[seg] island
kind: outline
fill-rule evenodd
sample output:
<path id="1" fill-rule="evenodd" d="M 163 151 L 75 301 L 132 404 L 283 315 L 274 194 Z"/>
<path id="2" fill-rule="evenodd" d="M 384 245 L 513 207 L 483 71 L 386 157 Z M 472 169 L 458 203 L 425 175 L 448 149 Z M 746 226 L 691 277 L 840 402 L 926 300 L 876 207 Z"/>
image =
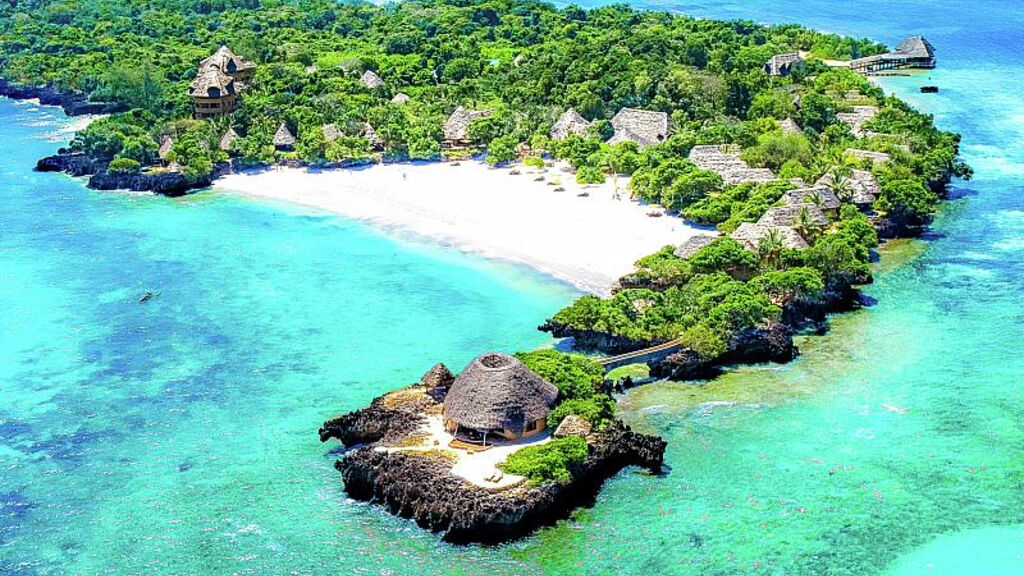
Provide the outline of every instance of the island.
<path id="1" fill-rule="evenodd" d="M 453 541 L 500 541 L 527 533 L 591 498 L 604 479 L 627 465 L 660 472 L 664 441 L 632 431 L 615 419 L 612 393 L 635 382 L 614 372 L 629 365 L 647 365 L 651 378 L 707 379 L 730 364 L 790 361 L 798 355 L 794 333 L 827 331 L 827 315 L 863 306 L 859 288 L 870 282 L 879 242 L 926 231 L 952 179 L 972 176 L 959 157 L 960 136 L 937 129 L 931 118 L 881 90 L 870 76 L 897 69 L 934 68 L 937 47 L 913 35 L 892 50 L 871 40 L 824 34 L 797 26 L 711 21 L 621 6 L 557 8 L 542 2 L 426 0 L 386 4 L 316 0 L 253 3 L 228 0 L 215 9 L 156 0 L 141 6 L 101 1 L 57 4 L 36 15 L 15 4 L 0 5 L 0 94 L 62 105 L 70 113 L 102 113 L 57 154 L 40 160 L 37 169 L 87 176 L 91 188 L 143 190 L 181 196 L 239 172 L 265 178 L 285 171 L 290 196 L 323 173 L 385 174 L 388 165 L 452 166 L 482 164 L 517 185 L 528 178 L 554 195 L 566 193 L 570 181 L 581 200 L 602 185 L 611 188 L 607 200 L 634 204 L 652 221 L 669 222 L 678 239 L 643 257 L 608 290 L 590 290 L 539 326 L 556 338 L 571 338 L 572 355 L 548 349 L 515 355 L 487 351 L 457 376 L 440 365 L 418 384 L 387 393 L 363 409 L 325 422 L 320 439 L 337 439 L 348 448 L 337 466 L 350 496 L 382 504 Z M 417 208 L 430 207 L 430 190 L 420 190 Z M 601 235 L 624 243 L 612 222 Z M 492 220 L 524 218 L 494 210 Z"/>

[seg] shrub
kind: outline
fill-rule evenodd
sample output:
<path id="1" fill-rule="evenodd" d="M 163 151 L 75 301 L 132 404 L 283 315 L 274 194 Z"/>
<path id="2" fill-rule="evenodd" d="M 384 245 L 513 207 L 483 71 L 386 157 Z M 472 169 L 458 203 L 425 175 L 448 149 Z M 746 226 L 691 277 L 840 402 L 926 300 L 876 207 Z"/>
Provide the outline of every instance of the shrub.
<path id="1" fill-rule="evenodd" d="M 540 157 L 536 156 L 531 156 L 524 159 L 524 166 L 535 168 L 544 168 L 545 164 L 544 160 Z"/>
<path id="2" fill-rule="evenodd" d="M 487 161 L 489 165 L 494 165 L 501 164 L 513 160 L 517 157 L 516 142 L 514 138 L 510 136 L 502 136 L 493 139 L 488 147 Z"/>
<path id="3" fill-rule="evenodd" d="M 577 415 L 588 421 L 596 428 L 602 428 L 613 420 L 615 405 L 613 399 L 605 394 L 599 394 L 586 398 L 580 398 L 568 400 L 561 402 L 548 414 L 548 425 L 553 428 L 558 426 L 565 417 L 571 414 Z"/>
<path id="4" fill-rule="evenodd" d="M 516 356 L 528 367 L 546 380 L 556 385 L 559 389 L 559 401 L 588 398 L 595 395 L 604 377 L 604 368 L 600 363 L 593 359 L 577 354 L 566 354 L 553 349 L 545 349 L 536 351 L 516 353 Z"/>
<path id="5" fill-rule="evenodd" d="M 577 170 L 576 177 L 576 181 L 581 184 L 599 184 L 605 182 L 605 175 L 601 169 L 595 166 L 582 166 Z"/>
<path id="6" fill-rule="evenodd" d="M 588 454 L 588 448 L 585 440 L 578 437 L 559 438 L 543 445 L 526 447 L 510 455 L 505 463 L 499 465 L 500 469 L 506 473 L 524 476 L 534 483 L 555 482 L 568 482 L 571 478 L 570 468 L 584 462 Z"/>
<path id="7" fill-rule="evenodd" d="M 141 167 L 140 163 L 136 160 L 129 158 L 118 157 L 111 161 L 108 167 L 109 172 L 128 174 L 136 174 L 140 172 Z"/>
<path id="8" fill-rule="evenodd" d="M 757 257 L 747 250 L 737 241 L 729 237 L 722 237 L 703 247 L 690 257 L 689 261 L 694 273 L 706 274 L 717 272 L 724 272 L 735 278 L 748 278 L 757 267 Z"/>

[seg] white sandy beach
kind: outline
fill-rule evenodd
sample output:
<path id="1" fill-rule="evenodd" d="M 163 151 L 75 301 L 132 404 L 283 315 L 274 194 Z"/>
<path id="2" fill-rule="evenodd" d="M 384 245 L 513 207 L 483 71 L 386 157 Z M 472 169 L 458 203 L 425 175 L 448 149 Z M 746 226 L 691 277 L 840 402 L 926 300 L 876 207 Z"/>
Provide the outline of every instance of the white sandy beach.
<path id="1" fill-rule="evenodd" d="M 465 161 L 458 165 L 441 163 L 391 164 L 363 168 L 312 172 L 299 169 L 279 168 L 259 173 L 230 175 L 216 182 L 215 190 L 240 193 L 249 196 L 297 203 L 367 222 L 387 230 L 396 230 L 490 258 L 521 263 L 596 294 L 607 294 L 616 279 L 632 270 L 636 260 L 669 244 L 678 244 L 695 235 L 712 233 L 686 225 L 680 218 L 647 216 L 655 208 L 630 201 L 625 179 L 617 180 L 622 199 L 615 199 L 615 184 L 611 179 L 601 186 L 582 187 L 575 183 L 574 175 L 553 167 L 542 171 L 525 167 L 493 168 L 475 161 Z M 552 181 L 558 182 L 566 190 L 556 193 Z M 509 174 L 514 169 L 521 171 L 520 175 Z M 534 181 L 543 174 L 545 181 Z M 577 196 L 588 191 L 589 197 Z"/>

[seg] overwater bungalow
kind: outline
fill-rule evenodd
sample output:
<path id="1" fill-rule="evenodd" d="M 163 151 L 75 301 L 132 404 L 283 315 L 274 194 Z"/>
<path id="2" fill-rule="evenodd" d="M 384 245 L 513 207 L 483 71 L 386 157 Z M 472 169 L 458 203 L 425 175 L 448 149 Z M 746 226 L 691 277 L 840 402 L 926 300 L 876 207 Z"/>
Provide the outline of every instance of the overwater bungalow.
<path id="1" fill-rule="evenodd" d="M 774 76 L 788 76 L 803 63 L 803 59 L 799 53 L 794 52 L 775 55 L 765 64 L 764 69 L 767 74 Z"/>
<path id="2" fill-rule="evenodd" d="M 850 62 L 851 69 L 864 74 L 870 74 L 890 70 L 914 68 L 921 69 L 932 69 L 936 67 L 935 48 L 928 40 L 921 36 L 912 36 L 900 43 L 894 51 L 882 54 L 856 59 Z"/>
<path id="3" fill-rule="evenodd" d="M 789 205 L 812 204 L 826 214 L 837 217 L 842 205 L 841 201 L 835 193 L 827 186 L 818 186 L 800 188 L 788 191 L 779 202 Z"/>
<path id="4" fill-rule="evenodd" d="M 371 90 L 385 85 L 383 79 L 374 72 L 370 70 L 366 70 L 362 75 L 359 80 L 362 85 Z"/>
<path id="5" fill-rule="evenodd" d="M 500 353 L 488 353 L 475 358 L 455 379 L 444 399 L 443 415 L 446 429 L 458 440 L 481 444 L 503 440 L 516 440 L 537 435 L 546 428 L 547 417 L 554 405 L 558 394 L 557 387 L 542 378 L 513 356 Z"/>
<path id="6" fill-rule="evenodd" d="M 612 145 L 626 141 L 633 141 L 641 148 L 652 146 L 662 142 L 668 137 L 670 125 L 668 114 L 664 112 L 627 108 L 623 108 L 611 119 L 611 124 L 614 129 L 614 134 L 607 144 Z"/>
<path id="7" fill-rule="evenodd" d="M 273 141 L 274 148 L 279 151 L 292 151 L 297 140 L 289 129 L 286 123 L 282 123 L 274 136 Z"/>
<path id="8" fill-rule="evenodd" d="M 709 235 L 697 235 L 689 238 L 677 247 L 673 253 L 676 256 L 683 259 L 689 258 L 701 249 L 715 241 L 718 237 Z"/>
<path id="9" fill-rule="evenodd" d="M 782 248 L 800 250 L 810 247 L 805 239 L 793 228 L 782 226 L 769 226 L 756 223 L 744 222 L 729 236 L 744 245 L 747 250 L 757 253 L 763 240 L 775 235 L 781 243 Z"/>
<path id="10" fill-rule="evenodd" d="M 585 119 L 574 109 L 570 108 L 564 112 L 554 124 L 550 132 L 551 139 L 556 140 L 562 140 L 573 134 L 583 136 L 593 123 Z"/>
<path id="11" fill-rule="evenodd" d="M 452 150 L 457 149 L 463 149 L 473 145 L 474 141 L 469 137 L 469 126 L 475 120 L 487 117 L 491 115 L 492 111 L 488 109 L 475 111 L 468 110 L 462 106 L 458 106 L 448 118 L 444 124 L 443 129 L 443 148 Z"/>

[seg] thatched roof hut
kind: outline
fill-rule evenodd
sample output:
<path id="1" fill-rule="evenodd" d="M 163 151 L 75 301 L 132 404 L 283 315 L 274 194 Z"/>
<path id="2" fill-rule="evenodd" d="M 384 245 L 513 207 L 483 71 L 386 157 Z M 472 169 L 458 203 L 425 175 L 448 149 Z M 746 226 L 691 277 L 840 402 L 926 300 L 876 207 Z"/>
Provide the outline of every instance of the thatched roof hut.
<path id="1" fill-rule="evenodd" d="M 578 415 L 574 414 L 570 414 L 563 419 L 552 435 L 556 438 L 563 438 L 572 436 L 585 438 L 592 432 L 592 426 L 590 422 Z"/>
<path id="2" fill-rule="evenodd" d="M 369 89 L 374 89 L 384 85 L 384 81 L 374 72 L 370 70 L 366 70 L 359 79 L 359 82 Z"/>
<path id="3" fill-rule="evenodd" d="M 240 76 L 246 79 L 256 67 L 255 63 L 245 60 L 238 56 L 226 45 L 223 45 L 209 57 L 200 62 L 200 68 L 215 67 L 224 73 L 234 77 Z"/>
<path id="4" fill-rule="evenodd" d="M 800 135 L 804 134 L 799 125 L 791 118 L 787 118 L 778 122 L 783 134 L 789 135 L 793 134 Z"/>
<path id="5" fill-rule="evenodd" d="M 853 156 L 861 160 L 869 160 L 875 163 L 883 163 L 891 161 L 891 156 L 886 153 L 853 148 L 849 148 L 844 151 L 845 154 Z"/>
<path id="6" fill-rule="evenodd" d="M 219 143 L 219 149 L 226 152 L 231 152 L 232 143 L 240 137 L 237 133 L 233 128 L 229 128 L 223 135 Z"/>
<path id="7" fill-rule="evenodd" d="M 841 207 L 841 201 L 833 191 L 828 186 L 817 186 L 815 187 L 804 187 L 788 191 L 781 199 L 781 203 L 794 205 L 805 204 L 812 204 L 816 206 L 826 213 L 838 213 Z"/>
<path id="8" fill-rule="evenodd" d="M 375 149 L 381 149 L 384 145 L 384 141 L 371 125 L 368 123 L 363 123 L 363 136 L 370 144 Z"/>
<path id="9" fill-rule="evenodd" d="M 449 388 L 456 379 L 444 363 L 437 363 L 426 373 L 421 377 L 420 382 L 424 386 L 432 388 Z"/>
<path id="10" fill-rule="evenodd" d="M 869 135 L 862 127 L 878 114 L 878 108 L 874 106 L 854 106 L 852 112 L 845 112 L 836 114 L 837 120 L 848 125 L 851 129 L 851 133 L 858 138 Z"/>
<path id="11" fill-rule="evenodd" d="M 674 255 L 680 258 L 685 259 L 689 258 L 701 249 L 715 241 L 718 237 L 707 235 L 697 235 L 689 238 L 676 248 Z"/>
<path id="12" fill-rule="evenodd" d="M 615 133 L 608 143 L 612 145 L 626 141 L 632 141 L 642 148 L 655 145 L 667 139 L 670 127 L 668 114 L 664 112 L 637 109 L 633 108 L 623 108 L 610 120 Z"/>
<path id="13" fill-rule="evenodd" d="M 410 96 L 402 92 L 399 92 L 392 97 L 390 101 L 395 104 L 407 104 L 410 100 Z"/>
<path id="14" fill-rule="evenodd" d="M 190 83 L 189 96 L 196 98 L 210 98 L 217 99 L 226 97 L 237 93 L 237 87 L 234 78 L 223 72 L 217 66 L 201 66 L 194 80 Z"/>
<path id="15" fill-rule="evenodd" d="M 570 108 L 562 114 L 552 127 L 550 133 L 550 137 L 554 140 L 561 140 L 571 135 L 584 135 L 592 123 L 584 118 L 574 109 Z"/>
<path id="16" fill-rule="evenodd" d="M 740 225 L 730 236 L 742 244 L 750 251 L 757 252 L 762 240 L 774 233 L 780 240 L 784 248 L 800 250 L 810 247 L 801 235 L 792 228 L 781 226 L 777 227 L 764 225 L 756 223 L 745 222 Z"/>
<path id="17" fill-rule="evenodd" d="M 811 203 L 801 203 L 799 204 L 786 204 L 769 208 L 757 223 L 764 226 L 773 227 L 797 227 L 806 211 L 807 223 L 820 228 L 825 228 L 829 225 L 829 221 L 822 209 Z"/>
<path id="18" fill-rule="evenodd" d="M 468 130 L 471 123 L 475 120 L 490 116 L 492 111 L 488 109 L 475 111 L 468 110 L 462 106 L 458 106 L 448 118 L 443 126 L 444 140 L 449 143 L 470 142 Z"/>
<path id="19" fill-rule="evenodd" d="M 486 353 L 474 359 L 454 381 L 444 401 L 444 416 L 448 426 L 482 432 L 501 432 L 513 437 L 520 437 L 532 427 L 543 427 L 543 423 L 555 403 L 558 393 L 558 388 L 543 379 L 515 357 L 500 353 Z"/>
<path id="20" fill-rule="evenodd" d="M 333 123 L 322 126 L 322 130 L 325 140 L 329 143 L 333 142 L 340 138 L 342 134 L 341 130 Z"/>
<path id="21" fill-rule="evenodd" d="M 851 174 L 843 180 L 842 186 L 848 189 L 848 200 L 860 207 L 865 208 L 874 203 L 881 191 L 880 185 L 872 172 L 864 170 L 852 170 Z M 840 187 L 835 176 L 835 171 L 831 170 L 819 179 L 815 186 L 827 186 L 837 193 L 837 196 L 841 194 Z"/>
<path id="22" fill-rule="evenodd" d="M 897 47 L 895 52 L 906 55 L 911 58 L 918 59 L 933 59 L 935 56 L 935 47 L 926 39 L 922 36 L 911 36 L 902 41 Z"/>
<path id="23" fill-rule="evenodd" d="M 737 145 L 699 145 L 692 148 L 688 157 L 700 169 L 712 171 L 720 175 L 725 186 L 731 186 L 747 182 L 760 183 L 774 181 L 777 177 L 770 169 L 762 168 L 752 168 L 740 158 L 741 150 Z"/>
<path id="24" fill-rule="evenodd" d="M 765 64 L 764 69 L 766 73 L 775 76 L 786 76 L 792 73 L 793 69 L 799 66 L 804 61 L 799 53 L 794 52 L 775 55 Z"/>
<path id="25" fill-rule="evenodd" d="M 174 144 L 173 137 L 166 135 L 162 137 L 157 153 L 158 157 L 161 161 L 167 161 Z"/>
<path id="26" fill-rule="evenodd" d="M 273 140 L 274 147 L 279 150 L 289 150 L 293 148 L 296 141 L 295 137 L 288 128 L 286 123 L 283 122 L 275 134 Z"/>

